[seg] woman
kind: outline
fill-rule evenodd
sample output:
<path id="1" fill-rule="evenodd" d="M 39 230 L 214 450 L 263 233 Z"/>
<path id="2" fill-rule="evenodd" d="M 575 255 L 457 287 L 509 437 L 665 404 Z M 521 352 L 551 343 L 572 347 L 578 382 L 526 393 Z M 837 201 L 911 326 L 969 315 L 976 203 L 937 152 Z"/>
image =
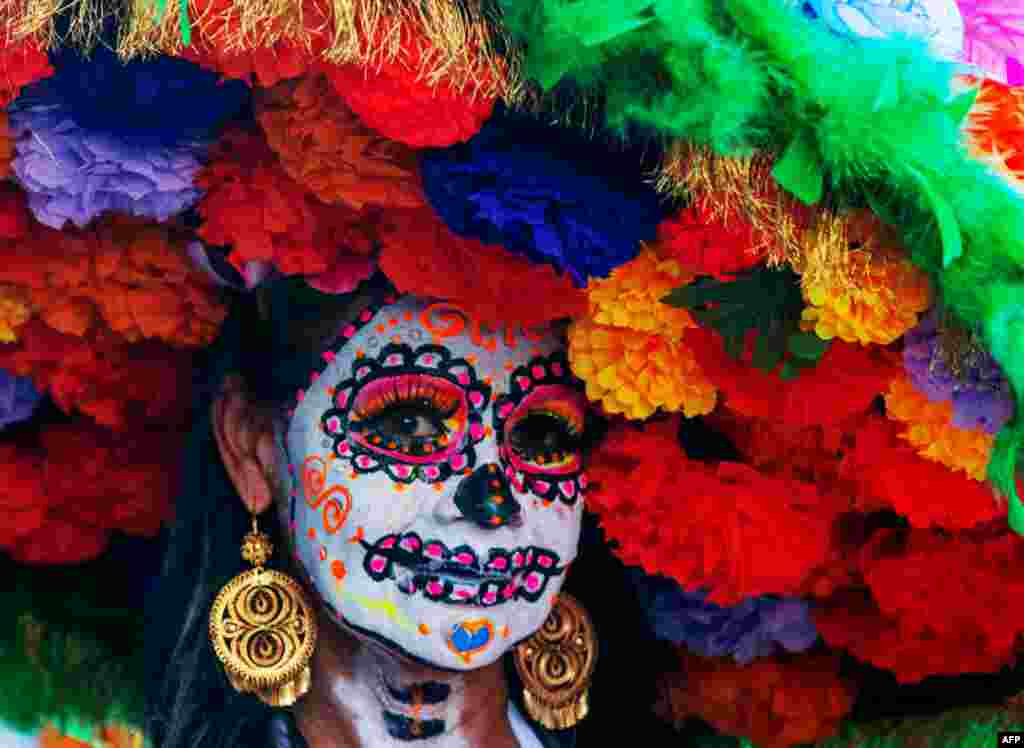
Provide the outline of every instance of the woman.
<path id="1" fill-rule="evenodd" d="M 185 479 L 159 585 L 148 605 L 147 655 L 151 676 L 148 734 L 157 746 L 390 746 L 420 739 L 437 746 L 575 746 L 575 729 L 548 730 L 526 718 L 517 703 L 532 696 L 517 684 L 511 655 L 546 622 L 577 552 L 583 518 L 585 401 L 554 330 L 488 332 L 451 305 L 392 295 L 379 277 L 349 296 L 322 296 L 294 280 L 277 281 L 252 302 L 241 301 L 209 353 L 194 430 L 186 456 Z M 278 567 L 297 579 L 312 605 L 316 640 L 306 695 L 302 675 L 263 700 L 280 703 L 299 696 L 291 708 L 274 708 L 232 686 L 213 654 L 209 621 L 224 585 L 244 568 L 237 549 L 254 516 L 278 552 Z M 653 679 L 643 679 L 629 694 L 609 685 L 608 700 L 619 719 L 641 704 L 648 710 Z M 597 655 L 597 642 L 582 628 L 571 659 L 582 684 Z M 595 583 L 609 612 L 636 605 L 629 596 L 605 597 L 616 581 L 614 568 Z M 614 623 L 633 639 L 622 659 L 646 659 L 638 624 Z M 569 709 L 582 714 L 580 695 Z"/>

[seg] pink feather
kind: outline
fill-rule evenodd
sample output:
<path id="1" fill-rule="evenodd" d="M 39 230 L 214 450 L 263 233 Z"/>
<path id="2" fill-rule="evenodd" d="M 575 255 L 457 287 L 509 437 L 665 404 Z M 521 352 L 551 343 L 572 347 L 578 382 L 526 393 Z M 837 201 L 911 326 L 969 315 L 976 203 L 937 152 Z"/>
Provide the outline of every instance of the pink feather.
<path id="1" fill-rule="evenodd" d="M 964 61 L 979 67 L 989 76 L 1010 85 L 1024 85 L 1024 0 L 957 0 L 965 25 Z"/>

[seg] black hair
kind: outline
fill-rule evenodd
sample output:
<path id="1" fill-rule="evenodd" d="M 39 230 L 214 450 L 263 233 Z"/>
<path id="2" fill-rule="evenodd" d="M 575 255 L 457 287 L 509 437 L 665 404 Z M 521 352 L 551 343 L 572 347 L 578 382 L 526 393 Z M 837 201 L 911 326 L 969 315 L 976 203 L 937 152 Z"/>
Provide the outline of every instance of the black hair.
<path id="1" fill-rule="evenodd" d="M 225 470 L 213 434 L 210 412 L 228 374 L 240 373 L 254 402 L 272 406 L 283 404 L 305 383 L 323 344 L 329 343 L 340 319 L 355 315 L 360 299 L 379 298 L 391 291 L 382 277 L 376 276 L 350 295 L 330 296 L 317 293 L 299 280 L 278 280 L 258 294 L 239 295 L 234 301 L 216 341 L 200 355 L 195 367 L 193 422 L 185 444 L 180 487 L 173 524 L 167 533 L 160 576 L 148 593 L 145 608 L 146 734 L 157 748 L 218 748 L 266 745 L 272 709 L 251 696 L 237 693 L 230 685 L 213 652 L 208 635 L 208 613 L 220 588 L 246 568 L 238 549 L 251 521 Z M 277 550 L 283 548 L 278 522 L 261 523 Z"/>

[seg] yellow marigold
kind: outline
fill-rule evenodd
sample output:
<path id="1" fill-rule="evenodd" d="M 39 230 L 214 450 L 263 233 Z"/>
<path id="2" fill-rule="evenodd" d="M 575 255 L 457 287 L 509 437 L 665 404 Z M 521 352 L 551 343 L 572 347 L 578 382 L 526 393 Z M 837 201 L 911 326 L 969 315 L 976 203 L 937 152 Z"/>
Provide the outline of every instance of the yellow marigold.
<path id="1" fill-rule="evenodd" d="M 906 425 L 900 436 L 916 448 L 921 456 L 945 465 L 953 470 L 962 470 L 975 480 L 981 481 L 985 479 L 993 445 L 994 437 L 980 430 L 960 428 L 952 425 L 953 407 L 951 402 L 933 402 L 915 389 L 907 377 L 902 376 L 892 382 L 885 398 L 888 417 Z"/>
<path id="2" fill-rule="evenodd" d="M 35 226 L 33 237 L 0 246 L 0 282 L 14 284 L 28 301 L 29 308 L 51 327 L 64 334 L 83 336 L 98 328 L 106 328 L 128 343 L 154 338 L 179 347 L 203 346 L 213 341 L 226 312 L 216 289 L 191 263 L 182 240 L 167 227 L 123 217 L 107 219 L 86 230 L 57 232 Z"/>
<path id="3" fill-rule="evenodd" d="M 849 283 L 832 283 L 827 277 L 804 283 L 803 296 L 808 305 L 802 314 L 802 328 L 825 340 L 836 338 L 851 343 L 888 345 L 918 324 L 919 316 L 931 306 L 932 297 L 928 276 L 898 250 L 885 248 L 874 252 L 850 252 L 847 258 Z"/>
<path id="4" fill-rule="evenodd" d="M 646 332 L 656 332 L 678 340 L 683 330 L 696 326 L 688 310 L 672 307 L 660 301 L 674 289 L 689 283 L 695 278 L 676 260 L 671 258 L 661 258 L 655 248 L 645 246 L 635 259 L 613 270 L 608 279 L 591 279 L 586 288 L 591 307 L 590 315 L 593 321 L 600 324 Z"/>
<path id="5" fill-rule="evenodd" d="M 629 328 L 598 324 L 594 320 L 585 319 L 574 322 L 569 329 L 569 360 L 574 372 L 585 382 L 587 395 L 593 401 L 601 403 L 608 412 L 636 419 L 648 418 L 659 408 L 669 411 L 682 411 L 688 418 L 710 413 L 716 405 L 716 389 L 703 373 L 689 348 L 683 342 L 662 335 L 646 333 Z"/>
<path id="6" fill-rule="evenodd" d="M 17 330 L 31 318 L 32 314 L 27 295 L 16 287 L 9 285 L 0 285 L 0 343 L 13 343 L 18 341 Z"/>

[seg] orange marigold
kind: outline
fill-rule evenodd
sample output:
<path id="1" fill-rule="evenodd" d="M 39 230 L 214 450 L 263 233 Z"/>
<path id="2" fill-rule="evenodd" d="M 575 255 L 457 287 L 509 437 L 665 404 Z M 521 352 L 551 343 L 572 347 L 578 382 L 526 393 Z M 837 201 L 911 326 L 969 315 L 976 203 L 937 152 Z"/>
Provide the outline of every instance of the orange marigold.
<path id="1" fill-rule="evenodd" d="M 370 129 L 348 108 L 322 75 L 315 75 L 256 92 L 258 118 L 271 148 L 276 152 L 286 173 L 325 203 L 343 203 L 359 211 L 368 204 L 391 208 L 416 208 L 426 204 L 420 183 L 415 152 L 402 144 L 388 140 Z"/>
<path id="2" fill-rule="evenodd" d="M 635 259 L 613 270 L 608 279 L 591 279 L 586 289 L 589 302 L 589 316 L 574 322 L 569 331 L 569 356 L 574 372 L 586 383 L 588 398 L 602 404 L 606 411 L 636 419 L 647 418 L 660 408 L 672 412 L 681 411 L 689 417 L 710 413 L 716 405 L 716 390 L 697 363 L 690 349 L 682 340 L 685 331 L 697 326 L 689 312 L 662 303 L 661 299 L 673 289 L 691 282 L 694 278 L 677 259 L 661 256 L 655 248 L 645 247 Z"/>
<path id="3" fill-rule="evenodd" d="M 608 413 L 621 414 L 633 419 L 645 419 L 660 408 L 670 412 L 682 411 L 688 418 L 709 413 L 715 408 L 717 394 L 714 385 L 707 379 L 686 343 L 662 335 L 640 332 L 630 328 L 601 325 L 589 319 L 576 320 L 568 329 L 569 359 L 574 373 L 584 381 L 588 398 L 601 404 Z"/>
<path id="4" fill-rule="evenodd" d="M 958 82 L 959 87 L 974 87 L 977 91 L 975 102 L 963 125 L 963 129 L 968 149 L 974 157 L 990 165 L 1019 189 L 1024 189 L 1024 87 L 1012 87 L 993 80 L 980 80 L 965 78 Z"/>
<path id="5" fill-rule="evenodd" d="M 662 697 L 655 710 L 668 720 L 680 724 L 689 717 L 697 716 L 725 734 L 748 738 L 759 748 L 785 748 L 822 741 L 836 734 L 842 720 L 853 708 L 855 689 L 854 684 L 840 677 L 840 659 L 834 655 L 805 655 L 796 657 L 760 658 L 747 665 L 739 665 L 730 659 L 701 657 L 681 651 L 684 665 L 683 671 L 664 674 L 660 682 Z"/>
<path id="6" fill-rule="evenodd" d="M 826 340 L 837 338 L 850 343 L 889 345 L 917 324 L 920 315 L 931 306 L 932 294 L 927 274 L 912 263 L 901 249 L 890 244 L 879 222 L 870 220 L 867 226 L 858 226 L 871 233 L 866 238 L 869 245 L 880 240 L 885 242 L 885 246 L 863 250 L 851 250 L 834 260 L 844 264 L 841 272 L 813 272 L 814 268 L 803 268 L 803 295 L 809 306 L 804 309 L 802 327 Z"/>
<path id="7" fill-rule="evenodd" d="M 3 283 L 0 287 L 0 343 L 10 343 L 18 341 L 18 329 L 32 318 L 31 303 L 27 293 L 19 287 Z"/>
<path id="8" fill-rule="evenodd" d="M 128 343 L 152 338 L 177 346 L 199 347 L 212 342 L 226 313 L 214 286 L 192 266 L 186 250 L 186 242 L 167 227 L 127 217 L 113 217 L 83 230 L 56 231 L 37 225 L 28 238 L 0 243 L 0 283 L 13 284 L 28 301 L 29 308 L 52 328 L 68 335 L 86 336 L 103 327 Z"/>
<path id="9" fill-rule="evenodd" d="M 966 429 L 952 425 L 953 411 L 952 402 L 933 402 L 914 388 L 908 377 L 904 375 L 894 379 L 885 395 L 887 417 L 905 424 L 899 436 L 915 447 L 921 456 L 965 473 L 975 480 L 982 481 L 985 477 L 995 437 L 979 429 Z"/>

